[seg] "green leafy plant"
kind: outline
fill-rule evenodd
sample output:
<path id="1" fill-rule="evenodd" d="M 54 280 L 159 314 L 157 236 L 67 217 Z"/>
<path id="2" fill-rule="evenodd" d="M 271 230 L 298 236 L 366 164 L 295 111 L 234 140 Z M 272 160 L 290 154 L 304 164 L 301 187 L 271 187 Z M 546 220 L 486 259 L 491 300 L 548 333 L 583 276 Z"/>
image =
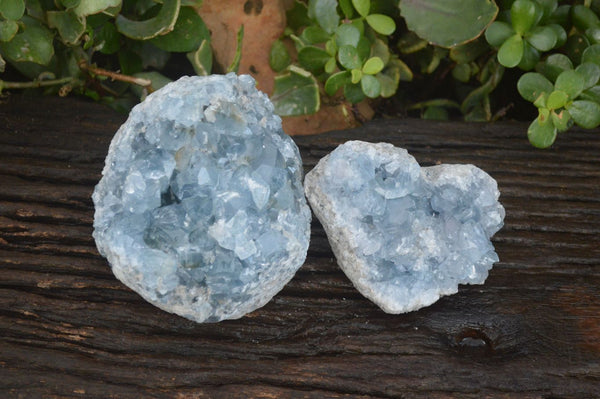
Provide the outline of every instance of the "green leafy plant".
<path id="1" fill-rule="evenodd" d="M 518 82 L 519 93 L 527 100 L 533 103 L 538 108 L 538 116 L 531 124 L 528 130 L 528 136 L 530 141 L 534 146 L 542 148 L 550 146 L 555 140 L 558 132 L 562 132 L 568 129 L 574 123 L 582 127 L 590 129 L 600 125 L 600 87 L 598 83 L 600 79 L 600 43 L 587 48 L 582 55 L 582 63 L 574 69 L 569 59 L 558 54 L 546 63 L 557 68 L 556 69 L 546 68 L 546 76 L 537 72 L 530 72 L 523 75 Z M 557 69 L 562 70 L 557 74 Z"/>
<path id="2" fill-rule="evenodd" d="M 277 111 L 281 116 L 298 115 L 317 112 L 320 106 L 319 87 L 329 96 L 334 97 L 339 91 L 350 103 L 357 103 L 367 98 L 390 97 L 396 92 L 400 79 L 410 80 L 411 73 L 407 66 L 388 48 L 388 38 L 396 29 L 395 21 L 390 16 L 377 12 L 377 5 L 368 0 L 309 0 L 307 4 L 297 1 L 288 13 L 288 19 L 292 22 L 284 38 L 293 41 L 298 65 L 292 65 L 292 56 L 280 39 L 272 45 L 270 61 L 272 69 L 283 73 L 276 78 L 273 99 Z"/>
<path id="3" fill-rule="evenodd" d="M 147 93 L 164 85 L 171 80 L 160 73 L 174 53 L 185 53 L 195 72 L 201 75 L 210 74 L 212 67 L 212 52 L 209 32 L 196 10 L 202 2 L 198 0 L 55 0 L 0 0 L 0 72 L 4 72 L 7 62 L 30 81 L 0 81 L 0 89 L 18 89 L 44 87 L 61 95 L 75 91 L 110 104 L 118 109 L 126 110 Z M 236 58 L 230 69 L 238 69 L 243 29 L 238 34 L 238 49 Z"/>
<path id="4" fill-rule="evenodd" d="M 532 103 L 538 109 L 538 117 L 529 125 L 528 138 L 533 145 L 540 148 L 547 148 L 553 144 L 558 133 L 566 131 L 574 124 L 589 129 L 597 127 L 600 123 L 600 88 L 598 84 L 600 77 L 600 23 L 597 12 L 591 9 L 591 3 L 583 5 L 558 5 L 557 0 L 516 0 L 512 5 L 504 21 L 495 21 L 486 32 L 486 38 L 491 45 L 499 48 L 497 56 L 500 63 L 507 67 L 518 67 L 525 70 L 530 70 L 535 68 L 537 72 L 530 72 L 521 76 L 517 85 L 518 91 L 524 99 Z M 549 54 L 540 62 L 543 53 L 554 49 L 562 51 Z"/>
<path id="5" fill-rule="evenodd" d="M 290 54 L 281 39 L 273 45 L 271 61 L 273 69 L 284 73 L 276 79 L 275 100 L 288 104 L 284 109 L 278 108 L 284 116 L 315 112 L 323 98 L 344 98 L 353 103 L 367 99 L 391 97 L 398 92 L 400 81 L 422 81 L 426 80 L 453 88 L 454 98 L 425 97 L 406 106 L 407 112 L 418 110 L 423 118 L 441 119 L 459 111 L 467 121 L 491 121 L 503 115 L 511 105 L 507 104 L 498 109 L 496 92 L 508 69 L 522 71 L 515 91 L 538 110 L 537 116 L 528 129 L 529 140 L 536 147 L 545 148 L 551 146 L 558 134 L 575 125 L 585 128 L 596 128 L 600 122 L 600 89 L 598 83 L 600 69 L 600 0 L 586 0 L 581 4 L 558 4 L 558 0 L 515 0 L 502 3 L 500 7 L 492 0 L 470 0 L 458 2 L 443 0 L 403 0 L 396 4 L 397 8 L 381 8 L 377 1 L 359 1 L 309 0 L 307 4 L 297 1 L 288 14 L 289 28 L 284 39 L 293 41 L 297 55 Z"/>

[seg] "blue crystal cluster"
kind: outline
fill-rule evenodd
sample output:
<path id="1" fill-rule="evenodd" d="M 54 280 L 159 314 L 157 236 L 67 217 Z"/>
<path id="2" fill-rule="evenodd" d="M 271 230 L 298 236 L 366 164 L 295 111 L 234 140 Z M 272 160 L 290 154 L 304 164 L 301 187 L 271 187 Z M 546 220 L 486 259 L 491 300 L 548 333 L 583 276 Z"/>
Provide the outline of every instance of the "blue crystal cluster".
<path id="1" fill-rule="evenodd" d="M 407 151 L 385 143 L 373 144 L 352 140 L 340 146 L 325 158 L 305 178 L 306 194 L 316 215 L 323 224 L 339 264 L 360 291 L 388 313 L 400 313 L 418 309 L 434 302 L 441 296 L 457 292 L 458 284 L 480 284 L 485 280 L 492 265 L 499 259 L 489 238 L 503 226 L 504 209 L 498 201 L 499 193 L 495 180 L 474 165 L 442 165 L 422 168 Z"/>
<path id="2" fill-rule="evenodd" d="M 148 96 L 144 102 L 135 107 L 112 141 L 102 177 L 93 194 L 95 207 L 94 236 L 100 253 L 108 258 L 114 273 L 121 281 L 158 307 L 199 322 L 238 318 L 268 302 L 292 277 L 305 260 L 310 235 L 310 211 L 305 200 L 301 183 L 302 165 L 297 146 L 282 131 L 280 118 L 273 113 L 273 106 L 265 95 L 256 90 L 252 77 L 230 74 L 225 76 L 185 77 Z"/>

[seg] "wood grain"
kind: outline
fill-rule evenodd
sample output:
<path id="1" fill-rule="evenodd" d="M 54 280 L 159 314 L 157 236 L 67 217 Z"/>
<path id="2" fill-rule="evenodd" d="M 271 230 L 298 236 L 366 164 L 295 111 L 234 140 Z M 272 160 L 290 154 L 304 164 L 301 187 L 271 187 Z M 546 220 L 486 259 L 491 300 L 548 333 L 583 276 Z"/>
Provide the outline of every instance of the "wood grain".
<path id="1" fill-rule="evenodd" d="M 497 178 L 507 212 L 505 227 L 493 238 L 501 260 L 494 268 L 484 286 L 462 286 L 458 293 L 424 309 L 404 315 L 387 315 L 359 294 L 336 265 L 321 225 L 314 221 L 308 259 L 292 281 L 268 305 L 240 319 L 213 324 L 197 324 L 153 307 L 114 278 L 106 261 L 97 253 L 92 236 L 93 208 L 90 195 L 99 178 L 110 139 L 124 118 L 101 106 L 80 100 L 11 97 L 0 106 L 0 397 L 231 398 L 596 398 L 600 395 L 600 132 L 572 131 L 561 135 L 552 150 L 534 150 L 526 141 L 526 126 L 518 123 L 476 124 L 427 122 L 419 120 L 378 120 L 358 129 L 296 139 L 308 170 L 324 155 L 346 140 L 386 141 L 407 148 L 424 166 L 442 162 L 475 164 Z"/>

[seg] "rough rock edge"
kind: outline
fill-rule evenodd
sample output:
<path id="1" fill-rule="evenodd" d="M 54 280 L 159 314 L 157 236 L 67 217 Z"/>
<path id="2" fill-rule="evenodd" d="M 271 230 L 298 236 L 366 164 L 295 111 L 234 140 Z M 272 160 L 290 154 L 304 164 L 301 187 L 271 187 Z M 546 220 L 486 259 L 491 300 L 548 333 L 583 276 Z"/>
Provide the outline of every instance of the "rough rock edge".
<path id="1" fill-rule="evenodd" d="M 238 319 L 264 306 L 287 285 L 305 261 L 310 241 L 310 228 L 311 216 L 310 209 L 303 197 L 295 199 L 300 203 L 301 212 L 307 220 L 303 236 L 297 240 L 297 245 L 288 249 L 290 255 L 287 260 L 264 270 L 259 280 L 254 283 L 254 289 L 261 287 L 260 294 L 253 295 L 250 301 L 241 303 L 229 312 L 216 312 L 212 316 L 204 309 L 199 310 L 191 306 L 196 293 L 182 290 L 183 285 L 178 286 L 179 291 L 178 296 L 182 303 L 167 305 L 154 299 L 147 293 L 147 288 L 140 284 L 141 279 L 136 277 L 137 273 L 136 268 L 127 254 L 113 250 L 106 240 L 99 240 L 95 225 L 93 235 L 99 254 L 107 258 L 113 273 L 118 280 L 134 291 L 148 302 L 164 311 L 180 316 L 199 323 Z M 95 195 L 104 178 L 111 168 L 109 160 L 113 157 L 118 147 L 125 145 L 131 145 L 132 136 L 128 135 L 126 126 L 134 123 L 135 119 L 144 113 L 150 101 L 146 101 L 136 106 L 126 121 L 117 131 L 110 144 L 109 149 L 102 172 L 102 178 L 93 191 Z M 301 187 L 303 174 L 301 157 L 296 144 L 290 139 L 293 145 L 296 170 L 294 178 L 298 179 L 296 184 Z M 187 76 L 170 83 L 161 90 L 163 94 L 171 92 L 174 87 L 191 78 Z M 277 272 L 278 278 L 265 281 L 273 272 Z M 273 114 L 274 119 L 279 121 L 279 130 L 282 131 L 281 120 L 277 115 Z M 258 95 L 264 97 L 265 101 L 270 102 L 265 93 L 258 91 Z M 148 98 L 153 98 L 158 95 L 154 92 Z M 215 102 L 221 101 L 221 97 L 216 96 Z M 95 209 L 94 221 L 99 210 Z M 269 134 L 277 135 L 274 131 Z"/>
<path id="2" fill-rule="evenodd" d="M 360 271 L 365 270 L 370 266 L 351 249 L 357 246 L 352 244 L 352 234 L 339 219 L 344 215 L 339 215 L 334 211 L 326 194 L 321 190 L 319 182 L 323 179 L 323 171 L 329 159 L 329 154 L 320 160 L 314 168 L 306 174 L 304 181 L 305 194 L 314 213 L 321 223 L 325 231 L 333 252 L 340 267 L 360 293 L 380 307 L 385 313 L 398 314 L 414 311 L 433 304 L 443 296 L 454 294 L 458 292 L 458 284 L 446 290 L 442 289 L 431 290 L 422 293 L 427 295 L 413 298 L 406 304 L 391 303 L 384 293 L 377 289 L 377 284 L 365 282 L 367 277 Z M 378 152 L 390 156 L 396 156 L 401 149 L 388 143 L 372 143 L 362 142 L 357 140 L 344 143 L 354 143 L 367 144 L 376 147 Z M 432 179 L 425 171 L 430 170 L 429 174 L 433 175 L 437 172 L 441 171 L 447 164 L 428 167 L 421 167 L 421 176 L 426 180 Z M 477 284 L 483 284 L 487 276 L 484 276 L 483 281 Z M 476 166 L 468 164 L 471 168 L 476 168 Z"/>

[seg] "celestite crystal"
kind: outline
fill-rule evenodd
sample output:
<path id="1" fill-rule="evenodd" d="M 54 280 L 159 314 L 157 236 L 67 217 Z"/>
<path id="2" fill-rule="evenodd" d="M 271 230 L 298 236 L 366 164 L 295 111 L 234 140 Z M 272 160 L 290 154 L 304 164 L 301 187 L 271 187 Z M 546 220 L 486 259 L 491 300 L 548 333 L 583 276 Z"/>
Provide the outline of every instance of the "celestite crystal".
<path id="1" fill-rule="evenodd" d="M 496 181 L 483 171 L 472 165 L 441 165 L 421 168 L 414 158 L 405 150 L 385 143 L 372 144 L 359 141 L 350 141 L 340 146 L 322 160 L 305 178 L 305 192 L 315 214 L 323 225 L 339 265 L 360 292 L 388 313 L 405 313 L 432 304 L 442 296 L 457 293 L 458 284 L 482 284 L 493 264 L 499 259 L 489 238 L 503 226 L 504 209 L 498 201 L 499 193 Z"/>
<path id="2" fill-rule="evenodd" d="M 282 130 L 280 118 L 273 113 L 273 107 L 266 95 L 257 91 L 252 77 L 229 74 L 224 76 L 184 77 L 149 95 L 144 102 L 135 107 L 112 141 L 101 180 L 94 190 L 93 199 L 95 205 L 94 236 L 100 253 L 108 259 L 117 278 L 153 304 L 165 310 L 199 322 L 238 318 L 266 304 L 293 276 L 305 259 L 309 241 L 311 215 L 301 188 L 302 164 L 297 146 Z"/>

